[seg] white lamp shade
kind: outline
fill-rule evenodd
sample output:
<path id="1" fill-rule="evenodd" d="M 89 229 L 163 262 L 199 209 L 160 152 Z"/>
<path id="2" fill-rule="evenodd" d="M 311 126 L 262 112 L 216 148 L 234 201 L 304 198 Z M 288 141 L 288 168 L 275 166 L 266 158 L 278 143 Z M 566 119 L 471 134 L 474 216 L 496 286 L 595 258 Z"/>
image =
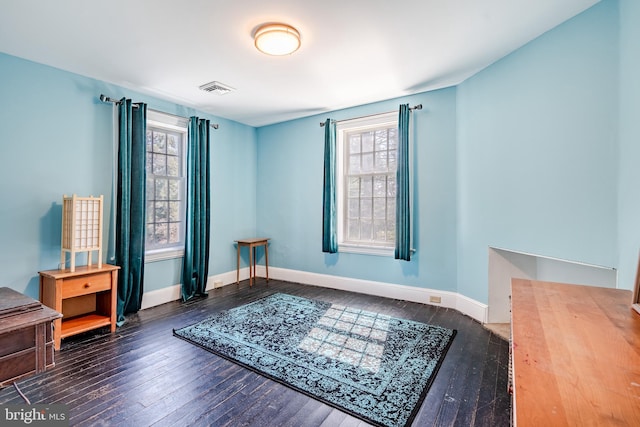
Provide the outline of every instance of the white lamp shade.
<path id="1" fill-rule="evenodd" d="M 296 51 L 301 45 L 299 32 L 294 28 L 285 24 L 268 24 L 259 28 L 256 32 L 254 38 L 256 48 L 265 54 L 277 56 L 286 55 L 290 54 Z"/>

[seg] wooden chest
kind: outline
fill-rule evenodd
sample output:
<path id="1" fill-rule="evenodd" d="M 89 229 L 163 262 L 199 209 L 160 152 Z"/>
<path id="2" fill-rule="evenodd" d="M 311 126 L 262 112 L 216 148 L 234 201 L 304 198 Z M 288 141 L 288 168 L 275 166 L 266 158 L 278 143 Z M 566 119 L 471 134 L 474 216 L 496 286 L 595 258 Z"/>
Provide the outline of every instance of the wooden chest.
<path id="1" fill-rule="evenodd" d="M 54 358 L 53 321 L 61 317 L 61 314 L 35 300 L 7 287 L 1 287 L 0 292 L 0 388 L 28 375 L 38 373 L 54 365 Z"/>

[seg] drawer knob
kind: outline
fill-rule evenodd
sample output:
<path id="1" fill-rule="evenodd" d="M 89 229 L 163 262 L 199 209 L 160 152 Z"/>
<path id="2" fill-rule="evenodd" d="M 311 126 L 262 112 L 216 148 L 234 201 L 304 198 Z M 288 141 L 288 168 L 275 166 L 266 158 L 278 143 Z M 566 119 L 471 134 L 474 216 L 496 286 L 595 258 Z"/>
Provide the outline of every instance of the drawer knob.
<path id="1" fill-rule="evenodd" d="M 90 283 L 85 283 L 84 286 L 85 289 L 89 288 L 91 286 Z"/>

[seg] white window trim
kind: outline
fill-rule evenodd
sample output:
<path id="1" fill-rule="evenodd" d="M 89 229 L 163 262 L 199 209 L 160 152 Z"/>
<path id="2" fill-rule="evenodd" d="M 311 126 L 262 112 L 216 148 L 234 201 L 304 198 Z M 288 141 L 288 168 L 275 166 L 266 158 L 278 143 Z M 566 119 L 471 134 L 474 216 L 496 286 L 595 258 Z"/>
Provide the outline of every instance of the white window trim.
<path id="1" fill-rule="evenodd" d="M 343 242 L 338 244 L 338 252 L 361 254 L 372 255 L 376 256 L 393 257 L 395 254 L 395 248 L 385 247 L 380 246 L 360 245 L 355 244 L 351 243 L 345 243 Z"/>
<path id="2" fill-rule="evenodd" d="M 340 121 L 336 123 L 337 154 L 336 181 L 336 189 L 338 220 L 338 252 L 362 254 L 389 257 L 393 257 L 395 253 L 395 247 L 362 244 L 344 243 L 344 208 L 345 200 L 344 196 L 345 140 L 346 131 L 363 131 L 393 124 L 397 126 L 398 116 L 398 112 L 389 112 L 348 120 Z"/>
<path id="3" fill-rule="evenodd" d="M 183 131 L 184 129 L 188 130 L 189 123 L 189 119 L 182 117 L 172 115 L 153 110 L 147 109 L 147 123 L 151 122 L 155 125 L 167 127 L 173 127 L 173 130 Z"/>
<path id="4" fill-rule="evenodd" d="M 147 110 L 147 125 L 179 132 L 184 133 L 183 150 L 183 167 L 186 172 L 187 141 L 188 135 L 189 119 L 152 110 Z M 180 246 L 170 246 L 168 247 L 145 250 L 145 263 L 157 262 L 171 259 L 182 258 L 184 255 L 184 247 Z M 145 225 L 146 228 L 146 220 Z"/>
<path id="5" fill-rule="evenodd" d="M 177 249 L 173 248 L 167 248 L 150 250 L 145 252 L 145 263 L 155 262 L 184 257 L 184 249 Z"/>

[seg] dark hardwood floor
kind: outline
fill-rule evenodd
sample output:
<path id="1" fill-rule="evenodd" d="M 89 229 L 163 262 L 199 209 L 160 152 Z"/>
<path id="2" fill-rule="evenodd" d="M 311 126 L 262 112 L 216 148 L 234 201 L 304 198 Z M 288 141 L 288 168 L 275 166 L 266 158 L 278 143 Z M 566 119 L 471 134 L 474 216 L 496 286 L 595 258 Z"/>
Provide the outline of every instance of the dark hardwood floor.
<path id="1" fill-rule="evenodd" d="M 262 279 L 250 289 L 247 281 L 209 291 L 209 298 L 187 303 L 173 302 L 142 311 L 132 317 L 112 335 L 106 330 L 100 330 L 63 340 L 61 351 L 56 353 L 56 366 L 48 371 L 18 382 L 20 389 L 34 403 L 60 403 L 68 405 L 71 425 L 100 426 L 306 426 L 367 426 L 364 422 L 172 336 L 172 329 L 198 322 L 211 313 L 237 306 L 276 292 L 281 292 L 326 301 L 456 329 L 458 332 L 412 426 L 508 426 L 510 422 L 510 397 L 507 392 L 508 343 L 471 318 L 449 309 L 318 287 L 271 280 L 268 284 Z M 12 386 L 0 390 L 0 404 L 21 404 L 23 400 Z"/>

